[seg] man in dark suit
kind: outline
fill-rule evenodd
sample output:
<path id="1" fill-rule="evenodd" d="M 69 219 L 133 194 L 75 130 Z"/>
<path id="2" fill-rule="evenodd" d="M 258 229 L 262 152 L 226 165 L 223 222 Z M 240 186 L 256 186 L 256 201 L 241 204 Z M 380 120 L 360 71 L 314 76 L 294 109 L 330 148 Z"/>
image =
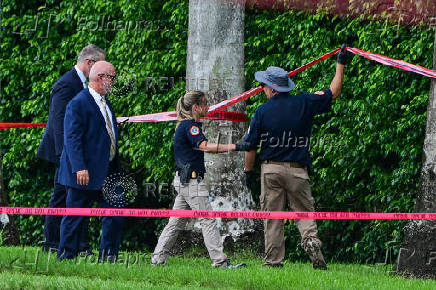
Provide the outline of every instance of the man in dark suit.
<path id="1" fill-rule="evenodd" d="M 93 202 L 98 201 L 102 208 L 112 207 L 102 199 L 101 188 L 107 176 L 118 171 L 119 167 L 119 161 L 117 151 L 118 132 L 116 120 L 112 107 L 106 97 L 111 91 L 112 85 L 115 80 L 115 69 L 111 64 L 105 61 L 98 61 L 91 69 L 89 77 L 90 78 L 89 89 L 82 90 L 67 106 L 64 123 L 64 149 L 61 156 L 59 172 L 59 183 L 65 185 L 67 189 L 66 207 L 71 208 L 88 208 L 92 206 Z M 80 237 L 85 221 L 85 216 L 63 216 L 61 224 L 61 230 L 58 256 L 59 260 L 76 258 L 78 252 Z M 100 246 L 99 260 L 106 259 L 113 261 L 117 258 L 121 236 L 123 217 L 102 217 L 102 234 Z"/>
<path id="2" fill-rule="evenodd" d="M 66 190 L 64 186 L 58 183 L 58 169 L 60 157 L 63 149 L 64 119 L 66 106 L 73 97 L 86 87 L 86 79 L 89 75 L 90 70 L 94 63 L 105 58 L 105 53 L 102 49 L 95 45 L 91 44 L 82 49 L 77 59 L 77 63 L 71 70 L 66 73 L 54 84 L 51 97 L 51 102 L 49 114 L 49 119 L 37 155 L 38 158 L 46 160 L 56 165 L 56 169 L 54 179 L 54 190 L 49 203 L 48 207 L 53 208 L 65 208 Z M 51 216 L 47 215 L 45 220 L 44 233 L 44 241 L 42 247 L 43 251 L 57 250 L 59 243 L 61 216 Z M 92 253 L 87 234 L 87 225 L 86 230 L 82 237 L 80 251 L 91 255 Z M 88 218 L 87 223 L 90 223 Z"/>

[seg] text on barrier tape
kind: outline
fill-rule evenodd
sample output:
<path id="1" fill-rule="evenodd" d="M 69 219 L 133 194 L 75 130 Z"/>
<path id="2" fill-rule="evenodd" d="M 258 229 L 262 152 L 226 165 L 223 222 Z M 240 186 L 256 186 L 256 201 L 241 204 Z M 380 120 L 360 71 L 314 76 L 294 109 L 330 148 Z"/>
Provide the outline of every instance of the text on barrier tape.
<path id="1" fill-rule="evenodd" d="M 275 211 L 221 211 L 199 210 L 183 210 L 141 209 L 125 209 L 103 208 L 43 208 L 21 207 L 0 207 L 0 214 L 4 213 L 11 215 L 61 215 L 84 216 L 113 216 L 136 217 L 173 217 L 196 218 L 236 218 L 259 219 L 360 219 L 367 220 L 378 219 L 401 220 L 436 220 L 436 213 L 376 213 L 354 212 L 297 212 Z"/>

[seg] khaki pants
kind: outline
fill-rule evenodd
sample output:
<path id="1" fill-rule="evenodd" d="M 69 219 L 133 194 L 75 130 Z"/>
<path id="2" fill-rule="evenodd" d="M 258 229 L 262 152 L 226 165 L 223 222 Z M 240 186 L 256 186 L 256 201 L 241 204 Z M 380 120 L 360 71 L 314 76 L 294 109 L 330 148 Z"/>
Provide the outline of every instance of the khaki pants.
<path id="1" fill-rule="evenodd" d="M 209 200 L 209 193 L 203 181 L 198 183 L 197 180 L 190 179 L 189 185 L 181 185 L 179 176 L 177 174 L 174 179 L 173 184 L 178 193 L 174 203 L 173 209 L 211 210 L 212 210 Z M 169 221 L 160 236 L 156 247 L 152 256 L 152 264 L 165 264 L 170 254 L 171 249 L 176 241 L 179 230 L 183 230 L 189 218 L 170 217 Z M 205 245 L 208 251 L 209 255 L 213 262 L 212 266 L 216 267 L 227 263 L 227 257 L 224 253 L 221 237 L 217 226 L 216 219 L 212 218 L 199 218 Z"/>
<path id="2" fill-rule="evenodd" d="M 292 211 L 314 211 L 314 200 L 311 193 L 308 174 L 306 168 L 298 168 L 290 167 L 288 163 L 278 164 L 263 163 L 261 167 L 261 191 L 260 202 L 262 211 L 284 211 L 287 200 Z M 284 227 L 283 220 L 267 219 L 264 222 L 265 248 L 265 264 L 269 264 L 273 265 L 282 263 L 285 256 Z M 296 225 L 300 232 L 301 236 L 301 243 L 303 247 L 309 255 L 312 261 L 316 259 L 324 260 L 320 251 L 317 258 L 307 249 L 307 245 L 311 245 L 315 243 L 320 248 L 322 244 L 317 235 L 317 226 L 315 220 L 311 219 L 302 219 L 300 220 L 295 220 Z"/>

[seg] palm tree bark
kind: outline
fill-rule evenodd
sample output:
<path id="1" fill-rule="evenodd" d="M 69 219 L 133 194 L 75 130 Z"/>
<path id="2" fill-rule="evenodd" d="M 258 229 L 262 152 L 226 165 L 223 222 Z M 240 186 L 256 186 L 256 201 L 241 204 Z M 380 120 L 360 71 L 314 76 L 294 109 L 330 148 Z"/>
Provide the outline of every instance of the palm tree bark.
<path id="1" fill-rule="evenodd" d="M 432 220 L 416 220 L 408 223 L 404 230 L 405 235 L 402 246 L 399 253 L 397 264 L 397 272 L 401 274 L 415 277 L 428 278 L 432 278 L 436 277 L 436 221 Z M 427 119 L 426 134 L 424 144 L 424 149 L 423 164 L 421 172 L 421 182 L 416 205 L 415 212 L 436 212 L 436 80 L 432 80 L 430 92 L 429 103 L 427 111 Z M 433 61 L 433 68 L 436 69 L 436 30 Z"/>
<path id="2" fill-rule="evenodd" d="M 187 62 L 187 90 L 199 90 L 208 92 L 208 100 L 210 105 L 218 103 L 244 91 L 244 25 L 245 5 L 243 0 L 189 0 L 189 28 Z M 206 154 L 205 159 L 207 173 L 205 178 L 210 190 L 212 201 L 213 210 L 252 210 L 254 206 L 251 196 L 244 184 L 244 168 L 243 152 L 232 152 L 223 154 Z M 206 121 L 203 128 L 210 142 L 216 142 L 219 138 L 221 144 L 235 143 L 244 135 L 247 125 L 243 123 L 224 121 Z M 253 220 L 225 220 L 217 219 L 222 234 L 229 234 L 235 237 L 252 229 L 254 225 Z M 245 112 L 245 104 L 240 103 L 230 107 L 229 111 Z"/>

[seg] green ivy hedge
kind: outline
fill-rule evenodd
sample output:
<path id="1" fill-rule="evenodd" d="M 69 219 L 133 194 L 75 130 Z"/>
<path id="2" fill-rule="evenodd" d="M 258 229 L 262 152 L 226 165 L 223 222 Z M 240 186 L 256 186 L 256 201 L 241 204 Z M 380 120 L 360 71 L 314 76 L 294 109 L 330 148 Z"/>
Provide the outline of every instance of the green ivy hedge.
<path id="1" fill-rule="evenodd" d="M 106 50 L 108 60 L 116 66 L 119 79 L 111 99 L 118 117 L 173 110 L 177 99 L 184 92 L 188 27 L 188 1 L 125 1 L 23 1 L 5 0 L 2 4 L 0 67 L 1 92 L 0 114 L 2 122 L 42 122 L 47 121 L 51 87 L 60 76 L 74 65 L 77 53 L 87 44 L 94 43 Z M 346 70 L 345 84 L 341 96 L 335 102 L 331 113 L 317 117 L 313 129 L 312 148 L 313 162 L 312 189 L 319 211 L 406 212 L 413 210 L 418 186 L 430 80 L 424 77 L 387 66 L 356 56 Z M 275 64 L 291 70 L 347 42 L 356 47 L 425 66 L 431 68 L 434 31 L 425 28 L 388 26 L 383 23 L 293 12 L 251 10 L 246 12 L 245 41 L 246 89 L 255 86 L 254 72 Z M 53 167 L 35 158 L 43 128 L 0 130 L 0 148 L 4 154 L 3 162 L 7 191 L 12 206 L 46 206 L 51 194 Z M 318 220 L 319 229 L 327 257 L 338 261 L 383 262 L 386 249 L 392 248 L 395 255 L 401 242 L 403 221 L 358 221 Z M 141 170 L 136 176 L 141 192 L 146 193 L 145 182 L 171 182 L 173 168 L 172 137 L 175 123 L 156 123 L 124 124 L 121 130 L 120 150 L 124 168 L 130 172 Z M 166 220 L 146 218 L 128 219 L 122 244 L 123 249 L 153 249 L 157 234 Z M 315 91 L 328 87 L 334 74 L 335 60 L 331 58 L 295 76 L 296 91 Z M 35 244 L 42 239 L 43 216 L 17 216 L 23 244 Z M 161 208 L 168 207 L 172 201 L 171 194 L 151 195 L 140 194 L 133 207 Z M 292 221 L 286 221 L 286 242 L 290 259 L 306 258 L 298 245 L 299 235 Z M 247 101 L 250 117 L 258 105 L 266 100 L 262 93 Z M 96 245 L 101 221 L 94 217 L 91 222 L 92 243 Z"/>

